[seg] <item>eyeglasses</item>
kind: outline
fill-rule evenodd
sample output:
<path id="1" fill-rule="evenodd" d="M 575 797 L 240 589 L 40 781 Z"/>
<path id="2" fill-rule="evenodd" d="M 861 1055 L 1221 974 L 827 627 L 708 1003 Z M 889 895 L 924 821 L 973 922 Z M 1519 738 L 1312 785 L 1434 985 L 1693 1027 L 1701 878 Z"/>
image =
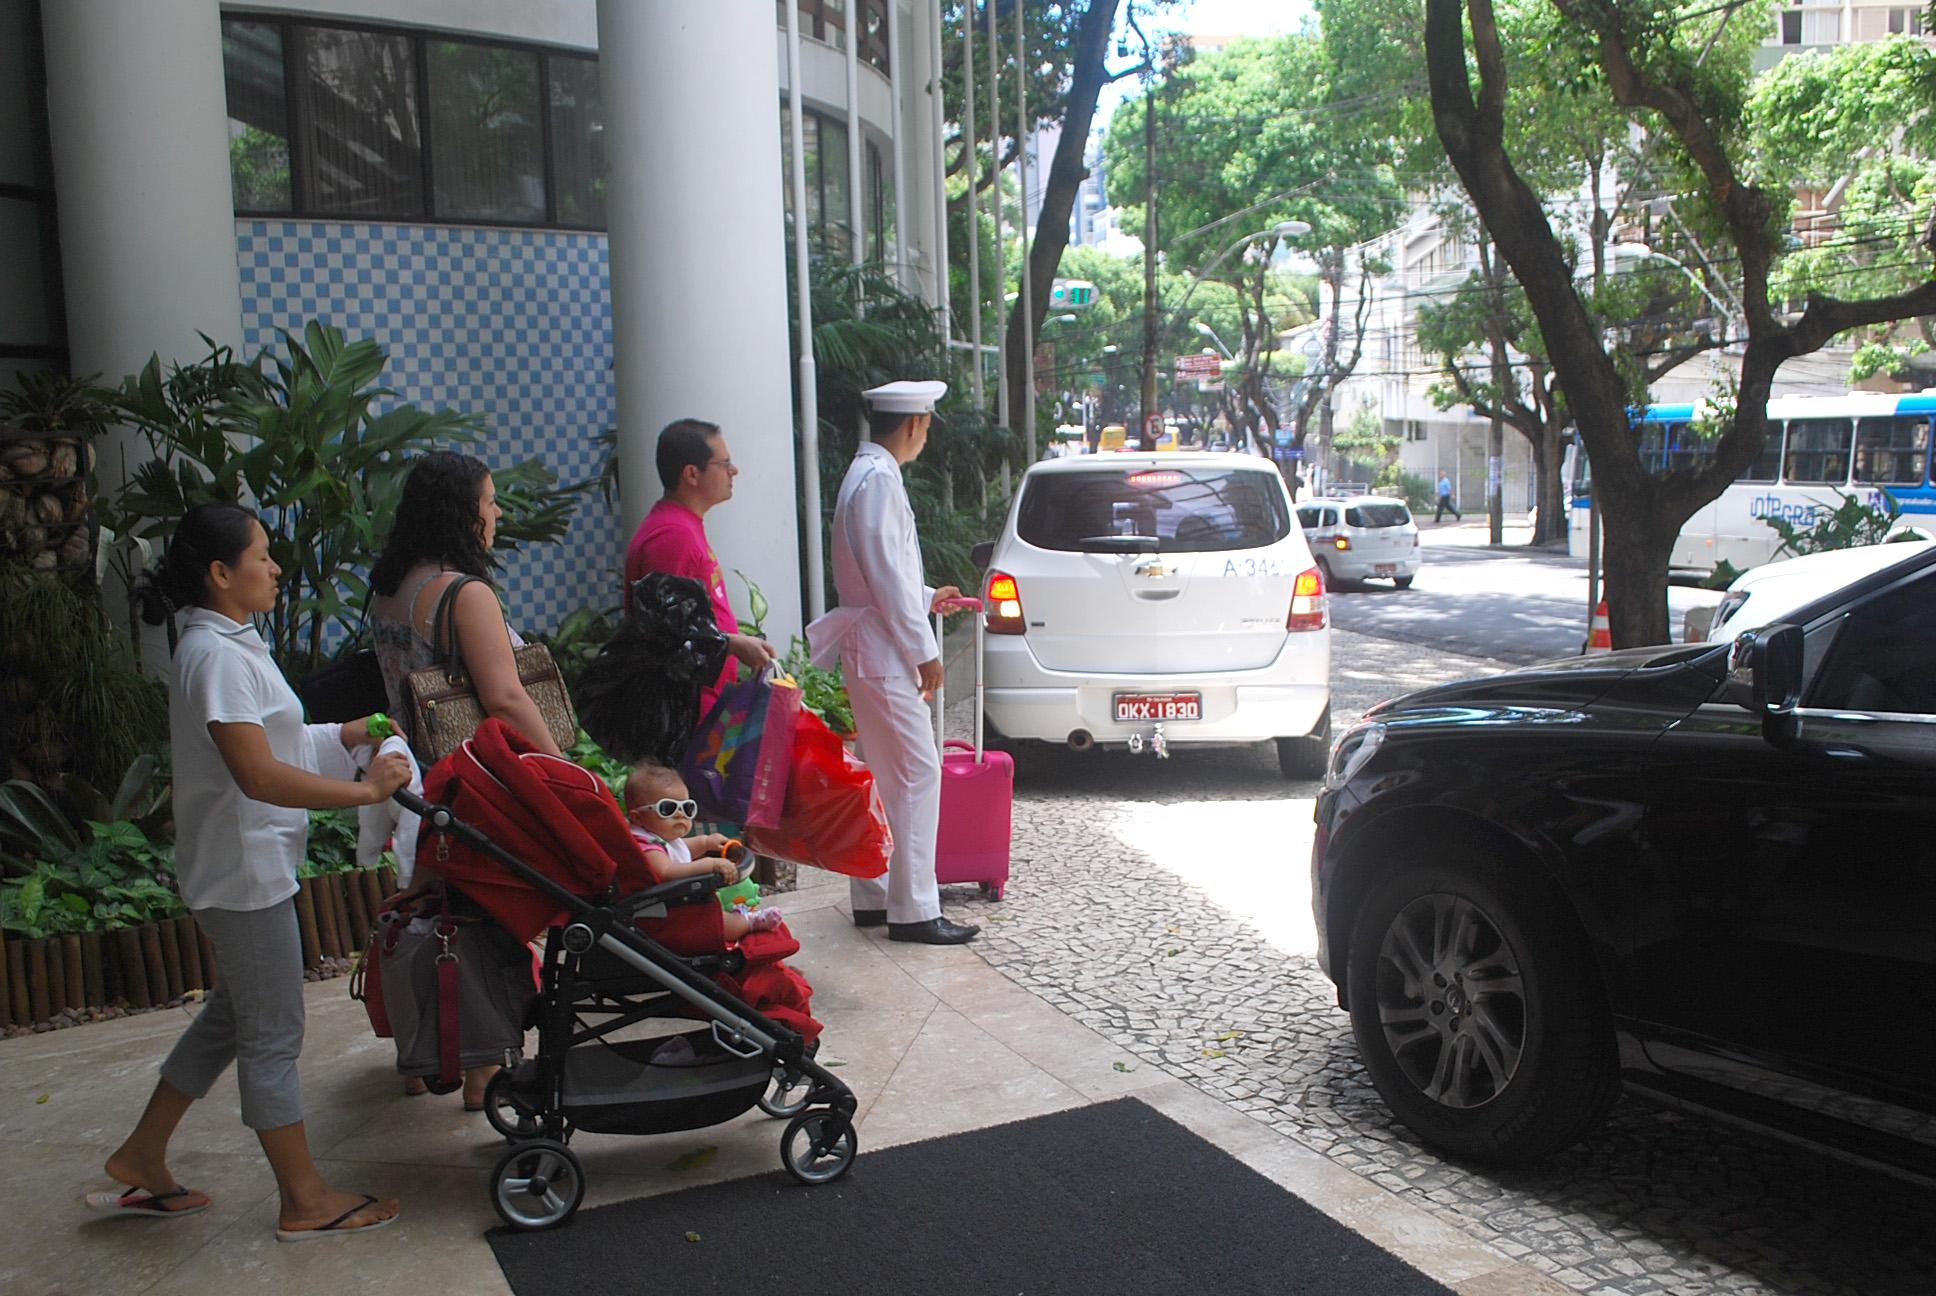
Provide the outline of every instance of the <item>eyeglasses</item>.
<path id="1" fill-rule="evenodd" d="M 728 459 L 709 460 L 706 466 L 708 469 L 717 467 L 726 470 L 729 474 L 736 471 L 732 462 L 729 457 Z"/>
<path id="2" fill-rule="evenodd" d="M 688 818 L 696 818 L 698 811 L 697 802 L 691 799 L 662 798 L 646 807 L 660 817 L 667 818 L 683 815 Z"/>

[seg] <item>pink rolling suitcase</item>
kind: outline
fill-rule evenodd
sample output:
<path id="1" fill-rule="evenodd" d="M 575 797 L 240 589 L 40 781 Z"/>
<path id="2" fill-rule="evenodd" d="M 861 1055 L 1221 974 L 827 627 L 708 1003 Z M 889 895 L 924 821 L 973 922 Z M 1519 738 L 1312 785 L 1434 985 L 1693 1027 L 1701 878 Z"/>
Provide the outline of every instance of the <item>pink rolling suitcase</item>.
<path id="1" fill-rule="evenodd" d="M 937 742 L 943 757 L 936 859 L 936 880 L 942 884 L 976 882 L 987 899 L 1000 900 L 1010 873 L 1010 849 L 1014 784 L 1014 761 L 1008 753 L 983 750 L 983 679 L 984 631 L 980 600 L 965 597 L 947 604 L 948 609 L 972 609 L 975 632 L 975 743 L 942 739 L 941 717 L 945 715 L 945 690 L 936 690 Z M 936 644 L 942 643 L 942 616 L 936 613 Z"/>

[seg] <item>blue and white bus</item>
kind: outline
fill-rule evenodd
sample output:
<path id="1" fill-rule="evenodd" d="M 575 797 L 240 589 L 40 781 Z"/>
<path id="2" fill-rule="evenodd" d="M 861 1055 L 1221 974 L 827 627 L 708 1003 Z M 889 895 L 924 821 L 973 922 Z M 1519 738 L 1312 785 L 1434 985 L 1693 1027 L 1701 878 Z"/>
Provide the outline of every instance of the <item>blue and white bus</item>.
<path id="1" fill-rule="evenodd" d="M 1936 487 L 1931 483 L 1932 441 L 1936 439 L 1936 388 L 1909 395 L 1862 392 L 1833 396 L 1785 396 L 1769 400 L 1767 438 L 1759 457 L 1720 497 L 1699 509 L 1683 527 L 1669 562 L 1673 572 L 1708 574 L 1721 560 L 1744 569 L 1770 560 L 1781 541 L 1764 519 L 1777 516 L 1801 527 L 1841 505 L 1843 495 L 1852 494 L 1879 508 L 1890 497 L 1903 512 L 1894 533 L 1921 539 L 1936 539 Z M 1695 432 L 1696 404 L 1650 406 L 1640 417 L 1642 459 L 1655 471 L 1697 465 L 1713 448 Z M 1565 469 L 1570 506 L 1569 553 L 1586 556 L 1591 474 L 1584 457 L 1569 447 Z"/>

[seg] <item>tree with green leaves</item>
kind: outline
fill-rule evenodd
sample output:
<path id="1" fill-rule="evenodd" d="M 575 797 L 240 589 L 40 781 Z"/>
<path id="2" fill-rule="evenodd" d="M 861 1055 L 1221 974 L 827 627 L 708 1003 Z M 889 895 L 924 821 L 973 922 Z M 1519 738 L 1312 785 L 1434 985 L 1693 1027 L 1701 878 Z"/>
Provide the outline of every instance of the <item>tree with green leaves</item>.
<path id="1" fill-rule="evenodd" d="M 1807 190 L 1818 196 L 1819 214 L 1805 217 L 1800 241 L 1771 271 L 1771 292 L 1781 299 L 1799 300 L 1811 291 L 1879 295 L 1909 291 L 1928 270 L 1928 249 L 1936 240 L 1936 95 L 1930 91 L 1936 64 L 1923 44 L 1899 35 L 1880 42 L 1840 46 L 1785 59 L 1758 79 L 1747 107 L 1750 138 L 1756 143 L 1751 170 L 1760 183 Z M 1936 347 L 1936 313 L 1911 322 L 1886 322 L 1861 330 L 1854 381 L 1877 371 L 1905 375 L 1914 357 Z"/>
<path id="2" fill-rule="evenodd" d="M 1240 378 L 1229 394 L 1233 422 L 1254 434 L 1266 423 L 1292 429 L 1292 445 L 1303 448 L 1314 413 L 1329 408 L 1330 394 L 1362 359 L 1372 284 L 1387 269 L 1369 247 L 1405 207 L 1391 136 L 1336 104 L 1329 57 L 1321 37 L 1310 32 L 1235 43 L 1221 52 L 1182 59 L 1147 93 L 1125 102 L 1111 122 L 1105 146 L 1115 201 L 1134 214 L 1149 200 L 1150 182 L 1142 142 L 1146 112 L 1156 114 L 1155 198 L 1167 233 L 1158 240 L 1165 263 L 1229 288 L 1240 304 L 1233 346 Z M 1304 302 L 1281 304 L 1281 280 L 1274 266 L 1282 241 L 1278 225 L 1300 220 L 1312 228 L 1292 241 L 1317 263 L 1316 288 Z M 1290 367 L 1302 380 L 1291 386 L 1278 346 L 1285 330 L 1314 322 L 1313 347 Z M 1187 319 L 1188 293 L 1162 308 Z"/>
<path id="3" fill-rule="evenodd" d="M 1677 177 L 1680 215 L 1727 247 L 1731 293 L 1746 321 L 1745 347 L 1732 396 L 1718 414 L 1713 455 L 1701 464 L 1656 472 L 1642 462 L 1629 408 L 1644 394 L 1607 344 L 1607 324 L 1582 290 L 1575 263 L 1508 142 L 1507 119 L 1553 87 L 1515 85 L 1505 51 L 1504 26 L 1493 0 L 1426 0 L 1424 38 L 1432 106 L 1438 135 L 1481 220 L 1524 291 L 1594 468 L 1596 494 L 1605 523 L 1606 585 L 1614 643 L 1623 646 L 1667 641 L 1669 632 L 1665 592 L 1669 554 L 1683 524 L 1746 469 L 1765 441 L 1767 401 L 1778 366 L 1853 330 L 1936 312 L 1936 274 L 1927 263 L 1909 287 L 1862 296 L 1810 290 L 1799 313 L 1780 314 L 1773 280 L 1785 254 L 1792 194 L 1757 177 L 1748 140 L 1747 79 L 1727 59 L 1710 57 L 1734 20 L 1753 22 L 1761 7 L 1738 4 L 1691 6 L 1660 0 L 1550 0 L 1555 41 L 1573 54 L 1577 75 L 1567 92 L 1605 97 L 1655 128 L 1664 173 Z M 1936 255 L 1936 230 L 1922 245 Z"/>

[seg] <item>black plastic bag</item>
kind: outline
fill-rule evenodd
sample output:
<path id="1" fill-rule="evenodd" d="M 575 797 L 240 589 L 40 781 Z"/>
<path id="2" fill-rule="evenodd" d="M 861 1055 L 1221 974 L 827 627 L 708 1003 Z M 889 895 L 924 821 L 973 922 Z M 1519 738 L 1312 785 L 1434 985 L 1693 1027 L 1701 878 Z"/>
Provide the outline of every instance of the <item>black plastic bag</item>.
<path id="1" fill-rule="evenodd" d="M 649 760 L 675 767 L 700 720 L 700 691 L 719 677 L 729 651 L 726 635 L 717 628 L 708 594 L 698 581 L 652 572 L 632 585 L 628 614 L 617 633 L 583 671 L 574 693 L 581 725 L 608 755 L 627 763 Z"/>

